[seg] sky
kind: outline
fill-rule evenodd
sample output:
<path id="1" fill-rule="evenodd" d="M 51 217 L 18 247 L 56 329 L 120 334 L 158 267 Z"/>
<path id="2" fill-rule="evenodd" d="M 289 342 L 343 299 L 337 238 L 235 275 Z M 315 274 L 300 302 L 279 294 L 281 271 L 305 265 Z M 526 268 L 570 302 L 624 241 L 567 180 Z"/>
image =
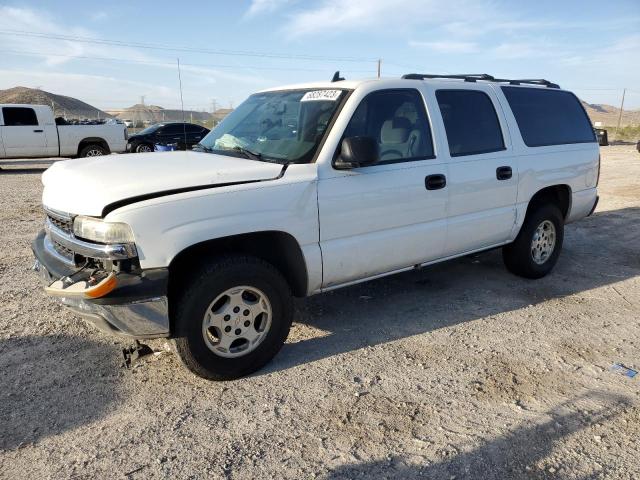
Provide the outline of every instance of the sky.
<path id="1" fill-rule="evenodd" d="M 104 110 L 128 107 L 140 101 L 169 108 L 181 107 L 177 61 L 179 57 L 185 108 L 199 110 L 235 106 L 255 90 L 286 84 L 329 79 L 337 69 L 348 78 L 368 78 L 376 76 L 378 58 L 382 60 L 382 76 L 398 77 L 405 73 L 486 73 L 505 78 L 546 78 L 572 90 L 589 103 L 620 104 L 623 88 L 628 88 L 624 108 L 640 108 L 640 0 L 581 1 L 457 0 L 348 0 L 142 1 L 0 0 L 0 89 L 21 85 L 75 97 Z"/>

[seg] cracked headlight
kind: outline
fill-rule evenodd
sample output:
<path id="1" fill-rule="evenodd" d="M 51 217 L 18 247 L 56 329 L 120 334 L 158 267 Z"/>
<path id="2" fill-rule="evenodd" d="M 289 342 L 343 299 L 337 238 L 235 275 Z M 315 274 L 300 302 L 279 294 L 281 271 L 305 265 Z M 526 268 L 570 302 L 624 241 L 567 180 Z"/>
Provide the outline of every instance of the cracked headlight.
<path id="1" fill-rule="evenodd" d="M 105 244 L 124 243 L 134 243 L 134 238 L 133 233 L 128 224 L 117 222 L 107 222 L 97 218 L 82 216 L 78 216 L 74 218 L 73 229 L 74 235 L 79 238 Z"/>

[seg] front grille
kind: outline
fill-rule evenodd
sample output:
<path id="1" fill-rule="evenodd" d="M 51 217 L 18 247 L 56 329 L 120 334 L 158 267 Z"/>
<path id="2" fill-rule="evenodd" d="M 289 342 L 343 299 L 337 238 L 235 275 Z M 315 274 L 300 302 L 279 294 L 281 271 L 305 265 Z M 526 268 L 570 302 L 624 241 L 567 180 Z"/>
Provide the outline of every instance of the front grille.
<path id="1" fill-rule="evenodd" d="M 51 212 L 47 212 L 47 217 L 50 222 L 55 226 L 66 233 L 71 233 L 73 228 L 73 223 L 72 219 L 60 217 L 50 213 Z"/>

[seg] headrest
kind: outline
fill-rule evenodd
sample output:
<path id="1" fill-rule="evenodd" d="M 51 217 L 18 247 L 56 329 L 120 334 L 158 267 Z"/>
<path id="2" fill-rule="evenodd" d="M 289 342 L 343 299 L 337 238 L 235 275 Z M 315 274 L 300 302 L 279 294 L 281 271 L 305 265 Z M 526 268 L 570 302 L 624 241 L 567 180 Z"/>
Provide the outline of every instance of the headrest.
<path id="1" fill-rule="evenodd" d="M 406 117 L 395 117 L 391 120 L 384 121 L 381 131 L 381 143 L 388 144 L 394 144 L 405 143 L 408 139 L 411 128 L 411 123 Z"/>

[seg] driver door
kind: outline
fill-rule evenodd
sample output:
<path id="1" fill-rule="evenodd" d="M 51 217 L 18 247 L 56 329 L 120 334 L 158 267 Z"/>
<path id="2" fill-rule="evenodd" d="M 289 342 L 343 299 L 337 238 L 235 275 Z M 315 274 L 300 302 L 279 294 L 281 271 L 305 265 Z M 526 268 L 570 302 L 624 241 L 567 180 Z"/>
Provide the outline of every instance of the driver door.
<path id="1" fill-rule="evenodd" d="M 380 158 L 376 164 L 347 170 L 334 170 L 326 177 L 320 179 L 318 185 L 320 240 L 323 262 L 323 289 L 394 271 L 439 258 L 442 254 L 446 237 L 448 190 L 446 183 L 448 172 L 447 163 L 435 156 L 430 123 L 421 93 L 414 89 L 378 90 L 366 96 L 355 111 L 342 137 L 361 136 L 373 137 L 379 144 Z"/>

